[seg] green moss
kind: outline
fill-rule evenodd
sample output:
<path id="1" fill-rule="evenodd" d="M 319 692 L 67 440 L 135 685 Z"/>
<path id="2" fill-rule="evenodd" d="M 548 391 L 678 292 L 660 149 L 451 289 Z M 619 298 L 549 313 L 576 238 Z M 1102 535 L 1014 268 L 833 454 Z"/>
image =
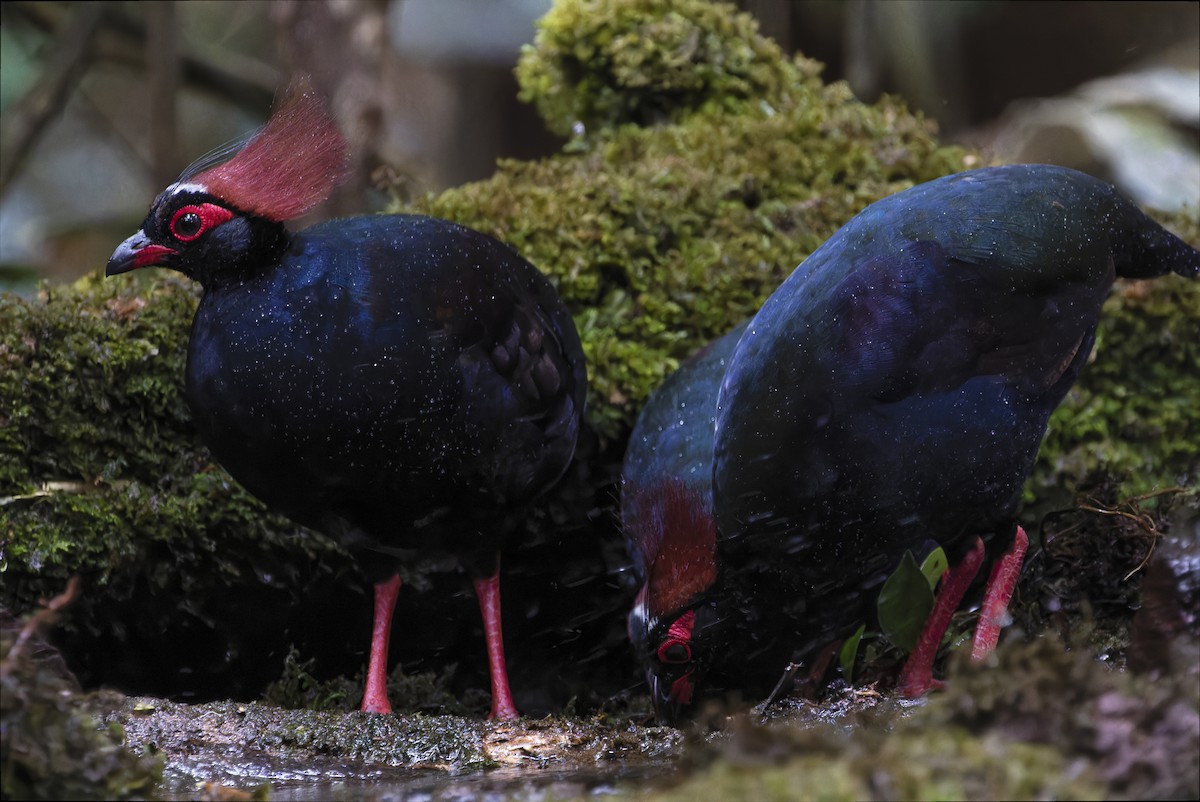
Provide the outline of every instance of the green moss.
<path id="1" fill-rule="evenodd" d="M 924 728 L 959 727 L 988 739 L 1018 740 L 1056 751 L 1070 760 L 1089 763 L 1088 779 L 1105 784 L 1107 798 L 1196 798 L 1200 791 L 1200 698 L 1196 694 L 1196 674 L 1187 670 L 1174 674 L 1139 675 L 1121 671 L 1097 659 L 1097 653 L 1074 637 L 1069 645 L 1053 634 L 1026 641 L 1011 637 L 983 664 L 973 664 L 965 649 L 952 660 L 946 694 L 936 696 L 918 719 Z"/>
<path id="2" fill-rule="evenodd" d="M 387 763 L 405 765 L 449 766 L 459 770 L 476 770 L 493 765 L 480 748 L 480 723 L 451 717 L 358 715 L 348 716 L 335 713 L 300 710 L 281 713 L 268 706 L 246 704 L 241 725 L 253 734 L 248 743 L 274 752 L 335 755 L 366 763 Z"/>
<path id="3" fill-rule="evenodd" d="M 796 736 L 794 745 L 775 747 L 792 755 L 783 760 L 777 752 L 775 761 L 746 756 L 739 760 L 721 760 L 674 788 L 658 794 L 634 793 L 631 798 L 667 802 L 701 799 L 750 799 L 763 801 L 897 799 L 928 800 L 965 799 L 1100 799 L 1101 784 L 1076 777 L 1077 770 L 1057 751 L 1027 744 L 973 738 L 955 727 L 918 733 L 907 727 L 887 736 L 878 731 L 849 738 L 821 729 Z"/>
<path id="4" fill-rule="evenodd" d="M 282 677 L 268 685 L 263 694 L 264 700 L 270 704 L 289 709 L 307 709 L 315 711 L 334 710 L 346 711 L 354 709 L 356 702 L 362 697 L 363 685 L 343 677 L 325 681 L 313 676 L 316 659 L 301 660 L 298 652 L 293 645 L 286 656 Z"/>
<path id="5" fill-rule="evenodd" d="M 18 648 L 18 631 L 7 619 L 0 630 L 0 781 L 5 799 L 117 799 L 144 798 L 162 777 L 163 757 L 151 753 L 136 754 L 125 748 L 122 728 L 117 724 L 105 726 L 101 720 L 104 706 L 94 697 L 81 695 L 73 677 L 66 672 L 55 652 L 35 633 Z"/>
<path id="6" fill-rule="evenodd" d="M 0 394 L 6 401 L 0 446 L 0 603 L 20 613 L 31 609 L 73 575 L 84 578 L 84 595 L 63 620 L 76 667 L 84 676 L 110 676 L 114 670 L 168 675 L 202 664 L 210 677 L 276 673 L 253 650 L 274 647 L 281 628 L 316 581 L 341 569 L 348 559 L 333 543 L 270 513 L 214 463 L 196 437 L 182 394 L 183 365 L 196 288 L 164 271 L 142 284 L 89 277 L 69 287 L 46 287 L 33 301 L 10 295 L 0 296 Z M 238 664 L 244 654 L 256 667 Z M 157 644 L 139 655 L 143 643 Z M 253 630 L 266 625 L 269 637 Z"/>
<path id="7" fill-rule="evenodd" d="M 103 281 L 92 276 L 71 287 L 44 286 L 36 301 L 7 294 L 0 295 L 0 317 L 6 324 L 0 332 L 0 396 L 7 401 L 0 433 L 0 496 L 30 491 L 38 480 L 94 482 L 115 477 L 192 473 L 195 450 L 180 450 L 179 444 L 192 430 L 179 388 L 190 319 L 196 302 L 196 291 L 183 280 L 167 277 L 148 285 Z"/>
<path id="8" fill-rule="evenodd" d="M 630 123 L 678 122 L 697 111 L 737 114 L 749 112 L 762 114 L 789 108 L 802 97 L 797 89 L 818 90 L 821 64 L 801 57 L 790 63 L 775 42 L 759 35 L 756 20 L 724 3 L 664 0 L 559 0 L 539 23 L 535 44 L 525 46 L 517 71 L 522 99 L 535 104 L 550 129 L 563 135 L 602 132 Z"/>

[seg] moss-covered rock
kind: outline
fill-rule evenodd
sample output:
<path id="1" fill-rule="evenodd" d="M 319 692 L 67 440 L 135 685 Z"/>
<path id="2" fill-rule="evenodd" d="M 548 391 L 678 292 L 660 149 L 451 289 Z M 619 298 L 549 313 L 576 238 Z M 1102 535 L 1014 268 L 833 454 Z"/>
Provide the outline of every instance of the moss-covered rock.
<path id="1" fill-rule="evenodd" d="M 0 432 L 0 488 L 30 488 L 32 479 L 110 479 L 132 475 L 190 475 L 194 470 L 194 452 L 178 448 L 192 430 L 179 388 L 190 320 L 199 291 L 181 279 L 165 277 L 151 286 L 103 284 L 97 277 L 70 287 L 44 285 L 37 299 L 25 300 L 10 294 L 0 295 L 0 316 L 5 322 L 0 348 L 0 396 L 6 400 Z M 106 392 L 87 392 L 101 386 Z"/>
<path id="2" fill-rule="evenodd" d="M 753 17 L 734 13 L 728 4 L 664 0 L 559 0 L 539 23 L 535 44 L 525 46 L 517 71 L 523 100 L 534 103 L 550 130 L 583 138 L 594 133 L 602 135 L 626 123 L 641 125 L 682 121 L 698 110 L 730 114 L 788 109 L 807 98 L 799 89 L 820 90 L 820 63 L 799 57 L 791 64 L 775 42 L 760 35 Z"/>
<path id="3" fill-rule="evenodd" d="M 290 710 L 301 709 L 313 711 L 353 711 L 358 709 L 365 680 L 365 667 L 352 677 L 342 676 L 322 680 L 313 675 L 316 659 L 301 660 L 294 647 L 287 656 L 281 677 L 268 685 L 263 694 L 265 702 Z M 490 707 L 490 696 L 480 688 L 460 695 L 453 694 L 446 685 L 457 666 L 442 667 L 440 672 L 407 673 L 398 664 L 388 675 L 387 692 L 389 700 L 396 709 L 420 713 L 478 717 L 487 715 Z"/>
<path id="4" fill-rule="evenodd" d="M 681 802 L 698 799 L 750 799 L 768 802 L 793 802 L 807 800 L 894 800 L 1047 799 L 1084 800 L 1102 798 L 1102 785 L 1089 777 L 1078 777 L 1078 770 L 1058 751 L 1024 743 L 971 737 L 958 728 L 941 728 L 917 732 L 906 726 L 887 736 L 874 728 L 854 737 L 824 728 L 797 732 L 792 739 L 779 736 L 771 759 L 717 760 L 676 787 L 659 793 L 629 793 L 624 797 L 653 802 Z"/>
<path id="5" fill-rule="evenodd" d="M 681 782 L 657 792 L 626 790 L 626 797 L 659 802 L 700 798 L 773 800 L 1195 798 L 1200 789 L 1200 699 L 1195 695 L 1195 673 L 1152 679 L 1127 674 L 1097 660 L 1094 651 L 1051 634 L 1029 640 L 1009 637 L 984 665 L 970 663 L 966 649 L 951 662 L 946 690 L 915 707 L 887 699 L 869 707 L 855 706 L 842 716 L 823 716 L 819 707 L 806 717 L 803 706 L 768 723 L 747 715 L 733 721 L 727 732 L 692 744 L 686 757 L 693 770 L 679 775 Z"/>

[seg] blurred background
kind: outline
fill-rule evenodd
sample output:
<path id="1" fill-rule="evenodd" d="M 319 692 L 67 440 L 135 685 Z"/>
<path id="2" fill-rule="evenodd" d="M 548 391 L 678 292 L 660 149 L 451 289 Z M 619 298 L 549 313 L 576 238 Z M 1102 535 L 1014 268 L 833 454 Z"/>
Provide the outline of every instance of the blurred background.
<path id="1" fill-rule="evenodd" d="M 532 109 L 519 102 L 512 67 L 552 0 L 208 0 L 140 2 L 10 2 L 0 4 L 0 289 L 31 293 L 39 279 L 70 280 L 103 266 L 114 247 L 138 226 L 152 198 L 197 157 L 261 125 L 292 73 L 307 72 L 327 97 L 356 157 L 354 177 L 314 218 L 383 208 L 389 199 L 379 186 L 414 196 L 491 175 L 497 158 L 533 159 L 556 152 L 564 143 L 546 131 Z M 943 140 L 980 148 L 989 159 L 1062 163 L 1114 181 L 1142 205 L 1168 210 L 1200 204 L 1200 2 L 1005 2 L 998 0 L 741 0 L 736 4 L 759 19 L 762 31 L 785 47 L 826 63 L 826 81 L 846 80 L 861 100 L 872 102 L 882 93 L 898 94 L 938 123 Z"/>

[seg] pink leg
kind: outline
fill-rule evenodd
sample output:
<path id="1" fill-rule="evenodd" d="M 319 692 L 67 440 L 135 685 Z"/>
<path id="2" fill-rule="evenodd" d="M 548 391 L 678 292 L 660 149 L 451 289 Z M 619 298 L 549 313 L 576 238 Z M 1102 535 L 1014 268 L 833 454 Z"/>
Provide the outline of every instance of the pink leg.
<path id="1" fill-rule="evenodd" d="M 395 575 L 390 579 L 375 585 L 373 633 L 364 694 L 361 706 L 362 712 L 383 713 L 392 712 L 387 693 L 387 662 L 391 627 L 394 610 L 401 584 L 400 575 Z"/>
<path id="2" fill-rule="evenodd" d="M 958 606 L 982 564 L 984 556 L 983 541 L 977 538 L 974 547 L 960 562 L 945 573 L 933 607 L 920 635 L 916 646 L 910 655 L 901 673 L 897 689 L 901 696 L 918 697 L 941 684 L 932 678 L 932 667 L 942 639 Z"/>
<path id="3" fill-rule="evenodd" d="M 480 606 L 487 647 L 491 680 L 492 704 L 489 719 L 512 720 L 519 717 L 509 688 L 503 644 L 499 582 L 499 567 L 496 573 L 486 578 L 475 578 L 474 584 Z"/>
<path id="4" fill-rule="evenodd" d="M 1028 543 L 1026 532 L 1018 525 L 1010 550 L 995 563 L 988 581 L 973 641 L 972 659 L 978 662 L 986 658 L 996 647 L 1007 608 L 1018 579 Z"/>

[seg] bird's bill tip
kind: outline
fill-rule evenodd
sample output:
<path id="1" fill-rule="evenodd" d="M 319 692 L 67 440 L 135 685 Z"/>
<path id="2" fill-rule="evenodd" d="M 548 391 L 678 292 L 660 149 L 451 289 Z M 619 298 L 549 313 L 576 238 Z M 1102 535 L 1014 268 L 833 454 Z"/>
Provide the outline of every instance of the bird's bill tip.
<path id="1" fill-rule="evenodd" d="M 151 243 L 143 231 L 139 231 L 119 245 L 108 261 L 105 276 L 113 276 L 144 267 L 162 264 L 167 257 L 176 253 L 175 249 Z"/>
<path id="2" fill-rule="evenodd" d="M 657 676 L 650 677 L 651 694 L 656 720 L 660 723 L 674 726 L 683 718 L 690 706 L 690 700 L 683 700 L 677 697 L 672 689 L 667 689 Z"/>

